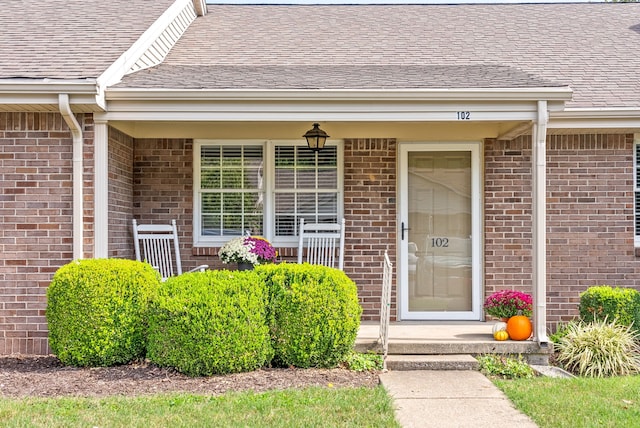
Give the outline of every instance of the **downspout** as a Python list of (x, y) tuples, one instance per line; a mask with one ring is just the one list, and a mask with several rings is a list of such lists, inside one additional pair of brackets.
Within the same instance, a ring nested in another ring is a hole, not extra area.
[(533, 124), (532, 135), (532, 245), (532, 259), (533, 263), (532, 280), (534, 311), (533, 310), (534, 340), (546, 348), (549, 340), (546, 333), (546, 198), (546, 141), (548, 121), (547, 101), (539, 100), (538, 104), (537, 121)]
[(83, 246), (84, 239), (83, 234), (83, 136), (81, 127), (71, 110), (69, 102), (69, 98), (68, 94), (59, 94), (59, 109), (61, 114), (71, 131), (73, 142), (72, 152), (73, 186), (73, 212), (72, 216), (73, 228), (73, 259), (84, 259)]

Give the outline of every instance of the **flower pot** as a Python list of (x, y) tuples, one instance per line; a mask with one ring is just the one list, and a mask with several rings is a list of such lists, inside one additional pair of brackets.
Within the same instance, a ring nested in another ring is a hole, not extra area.
[(254, 269), (254, 265), (250, 263), (246, 262), (238, 262), (238, 270), (243, 271), (248, 270), (252, 270)]

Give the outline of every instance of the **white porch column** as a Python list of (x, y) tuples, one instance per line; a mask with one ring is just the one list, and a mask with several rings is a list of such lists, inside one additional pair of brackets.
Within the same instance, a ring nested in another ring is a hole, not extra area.
[(546, 142), (548, 118), (547, 101), (538, 101), (538, 113), (532, 129), (532, 256), (533, 269), (532, 274), (533, 316), (534, 340), (542, 344), (548, 342), (546, 331)]
[(94, 258), (108, 258), (108, 186), (109, 182), (108, 177), (108, 129), (106, 121), (95, 121), (94, 126), (95, 133), (94, 161), (95, 165), (94, 172), (94, 251)]

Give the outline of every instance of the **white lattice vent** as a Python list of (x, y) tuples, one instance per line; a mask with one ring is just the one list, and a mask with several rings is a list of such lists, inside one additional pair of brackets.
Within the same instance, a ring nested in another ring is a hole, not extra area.
[(192, 2), (188, 2), (187, 6), (183, 9), (163, 32), (148, 49), (144, 52), (127, 73), (128, 74), (160, 64), (172, 48), (189, 26), (195, 19), (197, 15), (194, 6)]

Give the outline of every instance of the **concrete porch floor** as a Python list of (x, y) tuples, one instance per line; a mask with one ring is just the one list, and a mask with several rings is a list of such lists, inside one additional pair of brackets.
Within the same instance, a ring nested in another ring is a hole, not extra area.
[[(392, 322), (389, 327), (389, 355), (437, 355), (468, 354), (475, 355), (488, 353), (507, 354), (523, 354), (532, 364), (548, 364), (548, 357), (551, 351), (550, 347), (541, 347), (538, 343), (531, 340), (519, 341), (497, 341), (493, 339), (492, 330), (495, 321), (484, 322), (472, 321), (434, 321), (424, 322)], [(378, 322), (362, 322), (356, 341), (356, 350), (361, 352), (372, 351), (381, 352), (381, 346), (378, 341), (380, 328)]]
[[(408, 341), (470, 341), (474, 342), (493, 341), (492, 333), (492, 329), (495, 322), (463, 321), (404, 321), (400, 322), (391, 322), (389, 328), (389, 340), (395, 342)], [(378, 339), (380, 326), (378, 322), (362, 322), (358, 334), (358, 340), (369, 341)]]

